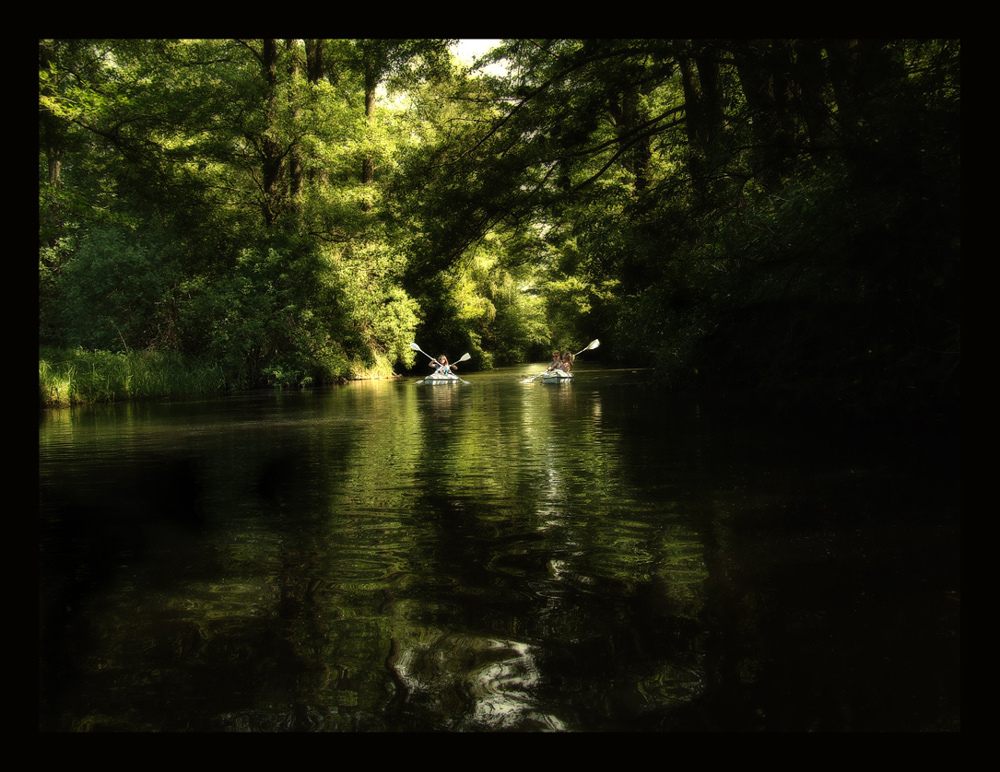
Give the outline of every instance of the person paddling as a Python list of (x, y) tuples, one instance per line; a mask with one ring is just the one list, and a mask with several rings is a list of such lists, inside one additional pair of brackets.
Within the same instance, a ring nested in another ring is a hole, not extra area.
[(446, 356), (442, 354), (437, 360), (432, 360), (428, 365), (436, 368), (435, 372), (445, 374), (450, 374), (453, 369), (457, 369), (456, 365), (450, 365)]

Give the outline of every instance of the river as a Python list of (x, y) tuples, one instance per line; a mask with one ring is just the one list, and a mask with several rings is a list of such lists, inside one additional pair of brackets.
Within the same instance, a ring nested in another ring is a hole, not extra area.
[(912, 440), (851, 438), (829, 428), (769, 423), (724, 399), (684, 397), (644, 386), (642, 375), (580, 363), (573, 384), (522, 383), (538, 366), (465, 374), (468, 384), (429, 386), (411, 378), (314, 389), (44, 411), (39, 428), (40, 730), (145, 732), (664, 731), (960, 731), (960, 508), (958, 451), (915, 449)]

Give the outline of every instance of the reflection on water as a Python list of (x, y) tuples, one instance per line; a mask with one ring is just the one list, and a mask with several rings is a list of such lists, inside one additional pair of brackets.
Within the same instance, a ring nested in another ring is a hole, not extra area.
[(109, 406), (46, 412), (40, 424), (40, 653), (42, 730), (267, 731), (929, 730), (958, 729), (958, 499), (956, 470), (920, 470), (884, 454), (808, 446), (772, 427), (764, 433), (726, 412), (639, 387), (628, 372), (580, 369), (574, 385), (521, 384), (528, 371), (513, 369), (468, 376), (469, 385), (424, 386), (413, 380), (355, 383), (344, 387), (178, 403)]

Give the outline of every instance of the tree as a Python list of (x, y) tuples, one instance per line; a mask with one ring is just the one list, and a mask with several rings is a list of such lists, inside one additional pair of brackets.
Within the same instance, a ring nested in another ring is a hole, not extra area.
[[(442, 73), (448, 53), (449, 40), (413, 39), (357, 39), (353, 41), (353, 49), (350, 64), (360, 75), (363, 83), (364, 113), (369, 135), (368, 147), (362, 159), (361, 178), (364, 185), (370, 187), (374, 185), (376, 166), (373, 136), (376, 130), (376, 105), (378, 89), (383, 86), (399, 87), (413, 83), (426, 76)], [(372, 200), (366, 199), (363, 204), (365, 210), (371, 210)]]
[[(820, 391), (823, 378), (845, 394), (849, 384), (874, 382), (887, 395), (896, 375), (935, 372), (942, 383), (956, 381), (959, 322), (959, 46), (957, 41), (512, 39), (493, 50), (508, 65), (505, 77), (468, 72), (451, 60), (444, 40), (262, 40), (42, 40), (39, 51), (40, 328), (44, 338), (70, 345), (164, 347), (230, 362), (235, 381), (306, 379), (413, 361), (405, 340), (421, 325), (448, 347), (461, 340), (498, 363), (529, 355), (543, 340), (602, 336), (601, 354), (715, 382)], [(106, 310), (100, 330), (71, 309), (87, 302)], [(119, 302), (113, 276), (127, 270), (136, 302)], [(828, 355), (835, 333), (851, 330), (843, 356)]]

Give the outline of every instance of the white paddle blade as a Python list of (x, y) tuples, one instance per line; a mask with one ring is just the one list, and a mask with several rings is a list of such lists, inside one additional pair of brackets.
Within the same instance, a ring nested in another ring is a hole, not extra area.
[(596, 339), (588, 346), (588, 350), (591, 350), (597, 348), (600, 344), (599, 340), (597, 339)]
[(468, 353), (464, 353), (456, 362), (456, 364), (460, 362), (463, 362), (471, 359), (471, 355)]
[(415, 342), (411, 342), (409, 345), (412, 350), (418, 351), (433, 361), (437, 361), (436, 360), (420, 348)]

